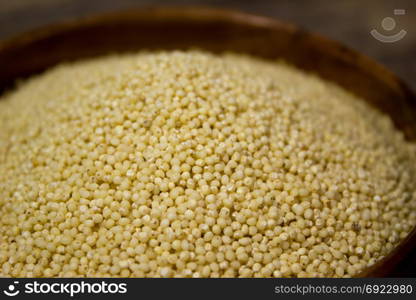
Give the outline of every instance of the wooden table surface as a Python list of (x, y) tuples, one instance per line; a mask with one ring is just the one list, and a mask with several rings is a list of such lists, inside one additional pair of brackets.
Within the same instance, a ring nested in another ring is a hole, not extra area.
[[(163, 1), (159, 0), (43, 0), (0, 0), (0, 40), (25, 31), (47, 24), (62, 20), (85, 16), (94, 13), (105, 12), (155, 4), (181, 5), (188, 4), (194, 5), (199, 4), (237, 9), (248, 12), (270, 16), (293, 23), (312, 31), (317, 32), (343, 43), (377, 60), (399, 75), (416, 91), (416, 0), (369, 0), (365, 1), (353, 0), (338, 1), (322, 0), (306, 1), (274, 0), (254, 1), (230, 0), (226, 1), (210, 0), (198, 0), (194, 1), (178, 0)], [(416, 250), (411, 254), (392, 276), (416, 276)], [(394, 43), (383, 43), (377, 40), (369, 34), (373, 28), (384, 34), (393, 34), (398, 32), (402, 29), (408, 31), (404, 38)], [(393, 17), (396, 23), (395, 29), (390, 31), (383, 30), (381, 22), (385, 17)], [(405, 15), (394, 15), (394, 9), (405, 9)]]

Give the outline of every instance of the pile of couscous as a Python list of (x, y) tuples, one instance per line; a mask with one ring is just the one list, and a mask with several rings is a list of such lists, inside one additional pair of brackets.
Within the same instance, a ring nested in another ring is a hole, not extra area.
[(60, 65), (26, 81), (1, 98), (0, 107), (0, 276), (69, 277), (73, 276), (112, 277), (351, 277), (388, 254), (416, 224), (416, 146), (404, 140), (389, 119), (343, 89), (282, 63), (274, 63), (235, 54), (212, 55), (199, 50), (116, 55)]

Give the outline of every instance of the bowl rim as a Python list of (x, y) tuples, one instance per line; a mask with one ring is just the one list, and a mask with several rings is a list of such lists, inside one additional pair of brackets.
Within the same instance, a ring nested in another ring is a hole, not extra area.
[[(151, 22), (154, 17), (173, 20), (180, 19), (190, 22), (194, 20), (208, 20), (212, 22), (219, 21), (260, 28), (267, 28), (275, 31), (284, 30), (292, 34), (300, 33), (311, 39), (322, 41), (328, 49), (319, 49), (320, 54), (333, 57), (362, 70), (367, 70), (368, 75), (380, 79), (388, 85), (392, 85), (396, 90), (405, 95), (410, 95), (412, 99), (416, 99), (414, 91), (398, 76), (382, 64), (350, 47), (345, 45), (341, 42), (314, 32), (311, 32), (289, 22), (279, 20), (275, 18), (263, 16), (232, 9), (195, 5), (148, 5), (133, 9), (91, 14), (83, 17), (67, 18), (29, 30), (15, 34), (5, 39), (0, 40), (0, 56), (4, 52), (19, 48), (37, 41), (43, 40), (60, 35), (66, 32), (91, 25), (107, 24), (111, 22), (120, 22), (121, 17), (124, 21), (145, 20)], [(387, 275), (403, 257), (416, 247), (416, 225), (401, 242), (388, 254), (371, 266), (367, 267), (354, 276), (356, 277), (381, 277)]]

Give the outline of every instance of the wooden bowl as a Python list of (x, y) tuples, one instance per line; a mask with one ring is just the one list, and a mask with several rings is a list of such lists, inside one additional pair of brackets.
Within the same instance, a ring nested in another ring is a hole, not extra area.
[[(303, 69), (317, 73), (324, 78), (335, 82), (358, 95), (382, 111), (390, 115), (397, 127), (404, 132), (408, 139), (416, 140), (416, 98), (414, 93), (396, 76), (374, 61), (338, 43), (273, 19), (233, 11), (196, 7), (161, 7), (126, 11), (101, 15), (49, 26), (0, 42), (0, 91), (11, 87), (16, 79), (37, 73), (60, 62), (101, 55), (112, 52), (120, 52), (144, 49), (185, 49), (193, 47), (219, 52), (226, 50), (246, 53), (269, 59), (282, 58)], [(384, 276), (389, 274), (409, 251), (415, 248), (416, 242), (416, 229), (389, 255), (358, 276)]]

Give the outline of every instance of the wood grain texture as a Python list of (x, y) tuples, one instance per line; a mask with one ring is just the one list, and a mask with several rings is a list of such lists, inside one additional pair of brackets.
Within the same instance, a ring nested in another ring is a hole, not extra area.
[[(409, 139), (416, 139), (416, 97), (403, 81), (382, 66), (370, 59), (338, 43), (276, 20), (228, 11), (192, 8), (180, 9), (156, 9), (132, 10), (122, 13), (89, 18), (76, 22), (69, 22), (35, 31), (0, 43), (0, 88), (10, 87), (15, 79), (36, 73), (59, 62), (94, 56), (116, 51), (128, 51), (142, 49), (167, 49), (197, 47), (216, 52), (227, 50), (248, 53), (270, 59), (283, 58), (304, 69), (316, 72), (323, 77), (336, 82), (363, 97), (374, 106), (387, 113), (393, 118), (397, 127), (401, 128)], [(373, 268), (360, 275), (367, 276), (400, 276), (415, 275), (414, 264), (411, 260), (415, 255), (416, 235), (414, 231), (407, 241), (387, 258)]]

